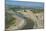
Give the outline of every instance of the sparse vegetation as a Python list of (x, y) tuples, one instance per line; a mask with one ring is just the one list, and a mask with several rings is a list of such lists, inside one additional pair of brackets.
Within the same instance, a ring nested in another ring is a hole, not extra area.
[[(6, 11), (9, 10), (7, 11), (12, 10), (14, 12), (19, 11), (23, 11), (23, 9), (25, 13), (27, 9), (28, 10), (29, 10), (33, 12), (33, 13), (37, 13), (44, 12), (44, 11), (43, 7), (42, 9), (40, 8), (35, 9), (37, 8), (27, 8), (25, 7), (26, 8), (22, 7), (15, 6), (17, 7), (6, 7)], [(16, 19), (12, 17), (11, 14), (10, 14), (6, 12), (5, 19), (5, 27), (7, 28), (11, 26), (15, 23), (16, 23), (15, 20)], [(8, 9), (7, 10), (7, 8), (8, 8)]]
[(14, 16), (13, 18), (10, 14), (6, 13), (5, 16), (5, 24), (6, 28), (7, 28), (12, 25), (16, 22)]

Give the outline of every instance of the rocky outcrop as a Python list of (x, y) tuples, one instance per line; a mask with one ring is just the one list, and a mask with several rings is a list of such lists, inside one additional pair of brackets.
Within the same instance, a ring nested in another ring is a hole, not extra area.
[[(9, 14), (14, 18), (16, 19), (14, 24), (7, 29), (5, 30), (10, 30), (10, 31), (14, 30), (18, 30), (27, 29), (31, 29), (35, 28), (33, 29), (43, 28), (44, 27), (43, 24), (44, 20), (42, 20), (43, 18), (43, 14), (41, 14), (39, 13), (38, 15), (33, 13), (32, 11), (25, 10), (27, 11), (23, 12), (25, 11), (21, 12), (23, 11), (16, 11), (18, 12), (9, 11), (11, 12), (7, 11), (8, 15)], [(15, 25), (16, 23), (16, 27)], [(41, 16), (42, 16), (42, 17), (41, 18)]]

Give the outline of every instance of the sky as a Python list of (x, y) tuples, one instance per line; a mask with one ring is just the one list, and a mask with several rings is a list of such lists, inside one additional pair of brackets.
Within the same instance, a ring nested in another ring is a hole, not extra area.
[[(44, 2), (44, 0), (10, 0), (11, 1), (28, 1), (39, 2)], [(8, 1), (9, 1), (9, 0), (8, 0)]]
[[(44, 5), (44, 3), (42, 2), (34, 2), (30, 1), (29, 3), (29, 1), (25, 2), (26, 1), (22, 1), (10, 0), (6, 0), (6, 4), (11, 5), (20, 5), (27, 6), (31, 6), (35, 7), (33, 6), (43, 7)], [(37, 0), (37, 1), (38, 1), (39, 0)]]

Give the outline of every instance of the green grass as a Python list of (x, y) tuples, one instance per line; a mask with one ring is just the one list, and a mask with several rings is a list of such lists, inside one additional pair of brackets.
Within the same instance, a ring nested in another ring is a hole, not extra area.
[(32, 9), (33, 14), (34, 13), (37, 13), (44, 12), (44, 9)]
[(6, 16), (5, 17), (5, 27), (7, 28), (14, 24), (16, 22), (15, 19), (16, 18), (11, 17), (13, 16), (8, 15)]

